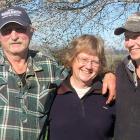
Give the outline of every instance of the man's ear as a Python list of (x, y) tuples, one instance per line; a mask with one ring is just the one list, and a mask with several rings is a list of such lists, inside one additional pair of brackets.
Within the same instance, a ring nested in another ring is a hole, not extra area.
[(30, 38), (32, 38), (33, 34), (33, 32), (30, 32)]
[(28, 28), (28, 29), (30, 35), (30, 37), (31, 39), (33, 34), (35, 30), (34, 26), (33, 28), (31, 24)]
[(33, 34), (34, 33), (30, 31), (29, 33), (30, 39), (32, 38)]

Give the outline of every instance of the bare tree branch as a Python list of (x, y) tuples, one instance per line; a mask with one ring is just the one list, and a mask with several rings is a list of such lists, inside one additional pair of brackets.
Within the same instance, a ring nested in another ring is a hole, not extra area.
[[(58, 2), (57, 3), (51, 2), (45, 2), (37, 0), (1, 0), (0, 3), (0, 7), (3, 8), (5, 4), (5, 6), (9, 6), (9, 4), (14, 5), (19, 5), (25, 7), (28, 12), (36, 29), (36, 31), (33, 37), (33, 43), (43, 46), (42, 48), (45, 49), (48, 47), (59, 47), (67, 46), (70, 40), (74, 38), (76, 36), (87, 33), (90, 34), (97, 34), (103, 36), (103, 38), (108, 38), (114, 40), (114, 43), (113, 41), (109, 44), (108, 42), (108, 45), (112, 46), (118, 44), (115, 39), (114, 39), (112, 34), (115, 27), (120, 26), (120, 22), (121, 24), (129, 14), (134, 11), (138, 11), (140, 6), (138, 2), (140, 2), (140, 0), (84, 0), (75, 0), (80, 2), (78, 2), (73, 3), (69, 2), (71, 0), (66, 0), (68, 1), (64, 3)], [(45, 44), (47, 47), (44, 47)]]

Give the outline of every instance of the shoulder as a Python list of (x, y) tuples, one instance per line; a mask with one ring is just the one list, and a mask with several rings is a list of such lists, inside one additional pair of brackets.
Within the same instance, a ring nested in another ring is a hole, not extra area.
[(118, 65), (116, 69), (116, 73), (120, 72), (121, 71), (125, 70), (125, 68), (126, 68), (128, 64), (131, 59), (129, 55), (125, 57)]
[(51, 58), (49, 54), (48, 56), (46, 55), (45, 55), (42, 53), (38, 51), (32, 50), (30, 50), (29, 53), (29, 60), (33, 62), (30, 63), (32, 64), (34, 69), (38, 71), (42, 71), (41, 72), (43, 71), (44, 74), (47, 75), (47, 78), (51, 79), (52, 81), (56, 81), (54, 82), (58, 84), (56, 85), (61, 85), (59, 84), (63, 81), (61, 80), (64, 80), (68, 74), (68, 72), (66, 68), (58, 63), (52, 56)]
[(29, 56), (36, 60), (37, 61), (41, 61), (42, 59), (42, 61), (46, 60), (54, 62), (53, 61), (57, 62), (56, 61), (56, 60), (48, 54), (49, 55), (46, 54), (45, 56), (42, 52), (35, 50), (29, 50)]
[(53, 57), (48, 54), (49, 55), (46, 54), (45, 56), (42, 52), (34, 50), (29, 50), (29, 57), (32, 59), (33, 63), (41, 66), (45, 66), (58, 67), (60, 68), (64, 66), (60, 65), (58, 61)]

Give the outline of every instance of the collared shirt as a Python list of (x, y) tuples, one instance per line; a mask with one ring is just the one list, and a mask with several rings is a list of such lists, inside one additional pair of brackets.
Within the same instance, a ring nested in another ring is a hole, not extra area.
[(136, 69), (133, 63), (132, 64), (132, 60), (129, 60), (128, 64), (127, 65), (128, 68), (131, 72), (132, 70), (132, 75), (134, 82), (135, 86), (137, 87), (138, 86), (138, 82), (137, 78)]
[(29, 51), (28, 62), (28, 70), (25, 77), (26, 83), (23, 87), (20, 77), (13, 71), (8, 61), (3, 57), (4, 55), (2, 50), (0, 50), (0, 140), (35, 140), (39, 139), (39, 135), (42, 130), (44, 126), (43, 125), (47, 118), (48, 113), (51, 105), (54, 98), (56, 88), (67, 75), (67, 71), (64, 70), (64, 67), (59, 66), (56, 62), (41, 54), (34, 51)]
[(138, 83), (136, 71), (136, 66), (134, 65), (135, 61), (134, 63), (129, 55), (128, 58), (127, 56), (124, 60), (124, 63), (126, 67), (127, 72), (130, 78), (133, 82), (136, 88), (138, 85)]

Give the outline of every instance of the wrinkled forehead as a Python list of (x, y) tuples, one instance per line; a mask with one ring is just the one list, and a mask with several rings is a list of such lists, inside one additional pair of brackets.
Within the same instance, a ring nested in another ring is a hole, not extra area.
[(91, 59), (94, 58), (92, 59), (97, 58), (98, 58), (97, 54), (93, 52), (94, 53), (90, 52), (81, 52), (76, 56), (83, 57)]
[(97, 53), (97, 49), (90, 46), (91, 47), (87, 46), (81, 46), (77, 49), (78, 55), (80, 53), (84, 53), (94, 55), (98, 54)]

